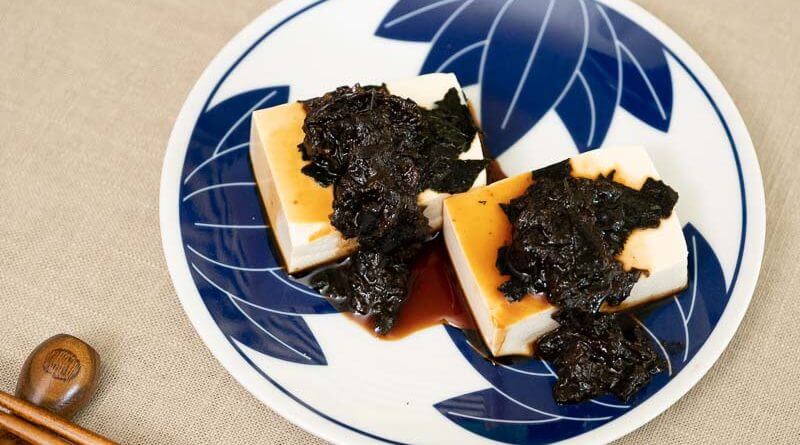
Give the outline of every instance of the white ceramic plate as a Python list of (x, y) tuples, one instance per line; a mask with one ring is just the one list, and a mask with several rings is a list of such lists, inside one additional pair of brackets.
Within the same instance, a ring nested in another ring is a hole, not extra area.
[[(196, 330), (229, 372), (261, 401), (307, 430), (336, 443), (504, 443), (607, 442), (633, 430), (669, 407), (703, 376), (728, 344), (745, 313), (756, 282), (763, 251), (765, 218), (762, 180), (750, 137), (729, 95), (698, 55), (666, 26), (627, 0), (288, 0), (272, 8), (240, 32), (212, 61), (189, 95), (172, 131), (163, 167), (160, 209), (164, 250), (177, 292)], [(550, 391), (554, 378), (548, 363), (533, 359), (493, 367), (472, 351), (460, 330), (435, 326), (397, 342), (381, 342), (337, 313), (322, 298), (285, 274), (272, 254), (248, 159), (249, 117), (251, 110), (318, 95), (340, 85), (381, 82), (436, 71), (455, 72), (480, 114), (488, 145), (509, 175), (530, 170), (603, 145), (637, 144), (646, 146), (663, 178), (681, 194), (677, 209), (690, 250), (690, 286), (682, 293), (639, 315), (670, 366), (628, 404), (607, 397), (568, 407), (554, 403)]]

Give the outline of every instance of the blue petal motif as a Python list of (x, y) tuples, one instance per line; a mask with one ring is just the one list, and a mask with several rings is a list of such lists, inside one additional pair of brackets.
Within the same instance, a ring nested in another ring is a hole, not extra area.
[(610, 127), (617, 106), (621, 106), (642, 121), (658, 130), (667, 131), (670, 125), (673, 102), (672, 82), (663, 45), (647, 31), (617, 12), (593, 0), (460, 0), (444, 1), (400, 0), (385, 17), (375, 35), (404, 40), (433, 42), (420, 72), (454, 72), (464, 86), (481, 83), (481, 115), (488, 145), (496, 157), (522, 137), (554, 106), (580, 151), (601, 147)]
[(620, 101), (622, 79), (619, 74), (621, 69), (621, 62), (613, 29), (598, 5), (590, 3), (587, 9), (589, 18), (589, 42), (586, 54), (577, 77), (556, 109), (560, 117), (570, 133), (579, 151), (583, 152), (599, 147), (603, 142), (613, 119), (616, 108)]
[(252, 181), (252, 172), (248, 169), (239, 168), (242, 162), (250, 163), (248, 155), (251, 115), (252, 111), (288, 102), (289, 86), (279, 86), (248, 91), (227, 99), (203, 113), (199, 118), (189, 143), (184, 171), (182, 196), (206, 186), (247, 181)]
[(281, 267), (255, 267), (243, 268), (218, 261), (188, 245), (189, 259), (195, 271), (202, 279), (221, 291), (232, 296), (236, 300), (253, 308), (279, 314), (289, 315), (334, 313), (336, 311), (322, 295), (291, 277)]
[[(262, 226), (266, 225), (257, 188), (249, 166), (250, 164), (248, 150), (244, 148), (242, 156), (224, 156), (218, 160), (226, 160), (214, 166), (213, 175), (197, 175), (191, 178), (190, 186), (184, 186), (184, 193), (182, 199), (182, 206), (190, 213), (198, 215), (198, 219), (193, 221), (202, 224), (211, 223), (222, 226)], [(247, 233), (234, 231), (220, 232), (221, 237), (230, 237), (244, 235), (258, 235), (251, 230)], [(205, 230), (191, 235), (193, 237), (207, 238), (214, 235), (211, 231)], [(209, 182), (203, 187), (194, 186), (194, 182)], [(212, 220), (203, 215), (214, 215)], [(235, 176), (237, 180), (225, 180)], [(187, 220), (185, 224), (192, 224)], [(228, 242), (236, 242), (232, 239)]]
[(623, 62), (623, 71), (624, 87), (621, 99), (621, 106), (639, 119), (651, 126), (664, 132), (668, 131), (671, 120), (673, 97), (671, 77), (663, 46), (660, 41), (634, 22), (612, 9), (599, 6), (612, 25)]
[(468, 86), (478, 82), (480, 62), (486, 44), (488, 33), (495, 18), (508, 0), (467, 0), (445, 22), (433, 38), (431, 48), (420, 72), (422, 74), (437, 72), (454, 72), (462, 86)]
[(497, 15), (488, 36), (488, 42), (482, 62), (481, 79), (481, 119), (487, 143), (496, 157), (517, 141), (563, 98), (567, 88), (576, 77), (588, 44), (588, 17), (584, 0), (513, 0)]
[[(577, 405), (560, 405), (552, 398), (552, 387), (555, 380), (555, 375), (545, 362), (535, 359), (520, 358), (510, 363), (496, 363), (486, 359), (479, 346), (470, 341), (463, 331), (447, 326), (448, 334), (462, 354), (473, 367), (491, 383), (496, 391), (515, 403), (527, 405), (540, 414), (553, 417), (564, 417), (572, 420), (596, 422), (610, 419), (614, 415), (621, 414), (619, 409), (606, 404), (588, 403)], [(619, 406), (624, 405), (617, 402)]]
[(200, 116), (190, 140), (185, 163), (180, 206), (183, 241), (194, 279), (203, 300), (215, 321), (225, 335), (257, 351), (273, 357), (298, 363), (325, 365), (325, 356), (301, 315), (329, 313), (335, 311), (324, 298), (285, 274), (274, 255), (249, 158), (250, 115), (252, 111), (284, 103), (288, 100), (289, 87), (281, 86), (248, 91), (223, 101)]
[(673, 375), (681, 370), (698, 351), (717, 323), (727, 303), (727, 297), (725, 281), (721, 266), (711, 247), (698, 230), (692, 224), (687, 224), (683, 230), (689, 252), (688, 262), (689, 272), (689, 285), (682, 293), (666, 300), (653, 310), (643, 313), (640, 319), (647, 327), (654, 337), (658, 338), (665, 352), (668, 356)]
[(376, 36), (399, 40), (427, 42), (431, 40), (441, 26), (453, 12), (457, 8), (462, 4), (465, 0), (400, 0), (395, 5), (386, 15), (375, 34)]
[[(493, 389), (488, 389), (467, 394), (438, 403), (434, 406), (439, 412), (458, 425), (476, 434), (504, 443), (526, 445), (547, 444), (570, 438), (576, 434), (576, 430), (564, 424), (564, 419), (540, 414), (510, 401)], [(596, 423), (601, 424), (608, 421), (604, 420)]]
[(219, 328), (229, 337), (259, 352), (281, 360), (310, 365), (327, 365), (326, 359), (314, 336), (301, 316), (287, 316), (264, 311), (252, 307), (213, 286), (198, 273), (198, 269), (194, 268), (193, 273), (199, 291), (205, 304)]

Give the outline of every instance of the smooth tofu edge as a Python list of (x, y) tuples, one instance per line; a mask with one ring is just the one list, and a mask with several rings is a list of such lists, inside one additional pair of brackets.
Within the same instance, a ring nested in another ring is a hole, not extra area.
[(453, 222), (448, 213), (448, 206), (443, 205), (443, 233), (446, 247), (463, 294), (469, 309), (487, 346), (494, 352), (497, 344), (496, 339), (500, 332), (496, 329), (487, 300), (483, 297), (483, 293), (477, 280), (463, 255), (457, 249), (461, 244), (458, 235), (453, 226)]
[[(325, 232), (330, 225), (328, 221), (312, 222), (290, 222), (286, 210), (289, 204), (285, 201), (287, 197), (277, 192), (275, 179), (276, 173), (272, 163), (268, 161), (269, 156), (264, 144), (264, 137), (259, 130), (260, 117), (256, 114), (264, 111), (275, 112), (274, 108), (256, 111), (252, 119), (250, 145), (250, 156), (257, 185), (278, 249), (288, 272), (293, 273), (330, 261), (336, 260), (352, 253), (356, 247), (355, 241), (344, 239), (338, 231), (332, 230), (317, 237), (313, 242), (307, 243), (297, 242), (303, 240), (308, 240), (318, 234)], [(286, 107), (292, 104), (285, 104), (278, 107)]]
[[(465, 257), (458, 249), (460, 245), (458, 234), (454, 229), (452, 220), (448, 214), (448, 208), (446, 204), (443, 209), (443, 232), (446, 245), (456, 274), (469, 310), (478, 326), (478, 330), (492, 354), (497, 356), (508, 355), (533, 355), (533, 342), (547, 332), (557, 327), (557, 323), (551, 317), (555, 310), (552, 306), (546, 310), (538, 312), (533, 316), (522, 319), (506, 327), (498, 326), (481, 287), (472, 273)], [(536, 325), (532, 329), (527, 326), (532, 324)]]
[(268, 224), (277, 242), (277, 246), (284, 262), (290, 270), (290, 260), (292, 252), (284, 252), (285, 246), (280, 240), (289, 238), (289, 229), (287, 220), (278, 201), (279, 199), (267, 159), (265, 149), (256, 124), (256, 118), (254, 114), (252, 120), (249, 152), (254, 175), (256, 180), (258, 192), (262, 201)]

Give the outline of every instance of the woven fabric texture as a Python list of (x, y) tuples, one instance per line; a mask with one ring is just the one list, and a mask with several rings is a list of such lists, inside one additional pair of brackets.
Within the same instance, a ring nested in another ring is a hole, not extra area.
[[(125, 444), (324, 444), (259, 403), (231, 378), (195, 334), (177, 299), (162, 255), (158, 216), (158, 195), (162, 160), (170, 130), (186, 95), (208, 62), (236, 32), (276, 1), (143, 0), (0, 1), (0, 337), (0, 389), (11, 391), (26, 355), (43, 339), (60, 332), (75, 334), (94, 345), (103, 358), (103, 380), (95, 401), (76, 420)], [(625, 444), (800, 443), (800, 308), (796, 290), (800, 285), (800, 187), (798, 139), (800, 128), (800, 0), (639, 0), (640, 4), (676, 30), (705, 58), (727, 87), (741, 111), (754, 139), (765, 181), (768, 220), (765, 262), (751, 307), (729, 348), (704, 379), (672, 408), (619, 442)]]

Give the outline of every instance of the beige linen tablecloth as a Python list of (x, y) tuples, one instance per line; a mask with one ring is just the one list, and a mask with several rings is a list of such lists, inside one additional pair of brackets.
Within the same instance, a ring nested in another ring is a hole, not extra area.
[[(104, 360), (102, 387), (92, 405), (77, 420), (123, 443), (182, 444), (324, 443), (261, 405), (226, 373), (196, 335), (178, 303), (161, 250), (158, 217), (158, 195), (162, 159), (170, 129), (190, 88), (216, 52), (241, 28), (275, 1), (115, 0), (56, 1), (0, 0), (0, 388), (11, 391), (25, 356), (38, 342), (58, 332), (73, 333), (94, 345)], [(760, 281), (747, 316), (727, 351), (703, 380), (673, 407), (620, 443), (800, 443), (800, 266), (798, 162), (800, 158), (800, 0), (640, 0), (641, 4), (676, 30), (705, 58), (729, 90), (750, 128), (764, 175), (768, 214), (766, 253)]]

